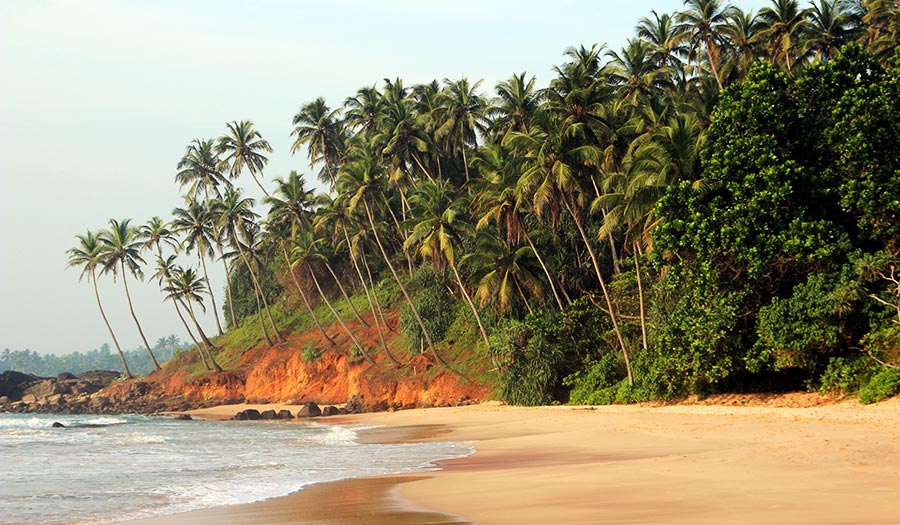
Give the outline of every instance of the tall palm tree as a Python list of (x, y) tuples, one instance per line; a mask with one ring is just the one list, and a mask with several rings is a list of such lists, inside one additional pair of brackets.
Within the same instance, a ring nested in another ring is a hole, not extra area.
[[(173, 213), (173, 226), (178, 234), (183, 236), (181, 247), (189, 253), (196, 250), (203, 271), (204, 281), (208, 287), (214, 315), (219, 335), (224, 333), (220, 320), (213, 290), (210, 284), (208, 272), (205, 259), (214, 257), (214, 247), (217, 243), (218, 235), (213, 212), (209, 207), (196, 199), (188, 200), (187, 208), (174, 208)], [(230, 284), (229, 282), (226, 287), (228, 295), (232, 326), (236, 323)], [(229, 274), (228, 264), (224, 259), (226, 280)]]
[(296, 153), (301, 147), (306, 146), (311, 168), (315, 168), (315, 164), (322, 163), (324, 167), (318, 179), (323, 182), (328, 182), (333, 188), (339, 162), (343, 154), (344, 146), (344, 132), (338, 117), (339, 109), (331, 110), (326, 103), (324, 99), (320, 97), (302, 107), (299, 112), (294, 115), (292, 122), (294, 128), (291, 135), (296, 137), (291, 149), (291, 153)]
[(374, 364), (374, 360), (368, 354), (360, 341), (345, 323), (324, 292), (318, 279), (316, 271), (312, 266), (315, 262), (330, 268), (327, 258), (322, 252), (322, 246), (321, 239), (316, 239), (313, 230), (300, 230), (292, 239), (293, 248), (291, 265), (307, 270), (321, 298), (336, 320), (366, 360)]
[[(206, 351), (206, 357), (216, 372), (223, 372), (221, 366), (216, 362), (212, 352), (213, 347), (200, 326), (193, 308), (193, 303), (197, 303), (205, 311), (202, 295), (207, 287), (202, 278), (197, 275), (191, 267), (186, 269), (175, 266), (171, 271), (171, 276), (168, 280), (167, 293), (166, 299), (181, 301), (187, 305), (188, 311), (197, 331), (207, 344)], [(204, 345), (198, 345), (198, 350), (203, 358)]]
[(525, 80), (526, 73), (522, 72), (496, 84), (495, 89), (497, 96), (491, 101), (491, 105), (487, 108), (486, 115), (491, 121), (490, 127), (494, 134), (501, 138), (509, 131), (527, 132), (529, 122), (541, 103), (541, 93), (535, 89), (536, 77), (532, 76), (529, 80)]
[(808, 11), (808, 22), (804, 37), (803, 48), (804, 54), (812, 54), (820, 61), (827, 63), (844, 44), (856, 40), (862, 33), (861, 14), (858, 10), (851, 7), (846, 0), (819, 0), (818, 3), (811, 1), (811, 7)]
[(500, 313), (508, 313), (511, 309), (516, 297), (520, 298), (523, 305), (529, 312), (533, 311), (524, 290), (528, 290), (534, 295), (540, 295), (541, 291), (540, 281), (530, 268), (529, 259), (533, 254), (529, 245), (515, 248), (508, 243), (485, 230), (481, 230), (476, 237), (475, 249), (461, 258), (460, 264), (474, 267), (474, 277), (478, 283), (476, 294), (482, 304), (491, 303)]
[[(261, 302), (273, 332), (278, 343), (283, 343), (284, 339), (278, 330), (270, 311), (268, 301), (262, 289), (255, 271), (248, 257), (241, 240), (247, 235), (248, 227), (253, 224), (258, 216), (252, 209), (255, 201), (251, 198), (244, 198), (239, 189), (229, 188), (225, 192), (213, 211), (218, 218), (218, 225), (229, 244), (235, 249), (248, 271), (259, 301)], [(263, 332), (269, 345), (273, 344), (264, 328)], [(262, 324), (262, 314), (260, 310), (259, 315)]]
[[(171, 284), (170, 280), (174, 279), (174, 272), (177, 267), (175, 263), (177, 256), (172, 255), (165, 259), (160, 256), (157, 260), (157, 267), (156, 272), (153, 277), (157, 280), (159, 285), (164, 292), (170, 292), (169, 288)], [(174, 296), (170, 297), (167, 295), (165, 299), (171, 300), (174, 304), (179, 317), (185, 329), (198, 351), (208, 371), (212, 369), (209, 364), (201, 348), (201, 342), (197, 340), (192, 331), (184, 316), (181, 312), (182, 306), (190, 316), (189, 308), (181, 296)], [(216, 348), (201, 330), (198, 334), (209, 347)]]
[(440, 96), (440, 105), (437, 109), (437, 119), (440, 124), (436, 127), (435, 135), (438, 140), (445, 140), (449, 147), (449, 151), (461, 152), (466, 181), (470, 180), (466, 150), (468, 146), (477, 147), (477, 134), (486, 132), (488, 122), (484, 114), (487, 108), (487, 100), (477, 92), (483, 80), (480, 80), (471, 85), (466, 77), (455, 81), (444, 78), (444, 87)]
[(617, 86), (621, 98), (637, 105), (639, 99), (657, 94), (661, 90), (674, 87), (671, 79), (675, 71), (671, 67), (658, 65), (658, 61), (654, 56), (654, 45), (648, 42), (638, 39), (628, 39), (628, 45), (619, 52), (609, 50), (606, 54), (612, 59), (607, 67), (607, 77), (612, 84)]
[(637, 37), (652, 45), (651, 60), (659, 67), (667, 67), (683, 73), (683, 66), (682, 59), (688, 55), (688, 50), (683, 41), (678, 36), (676, 18), (672, 15), (666, 13), (660, 14), (654, 10), (650, 10), (654, 18), (645, 17), (640, 20), (636, 28)]
[(382, 178), (378, 172), (378, 168), (370, 153), (365, 151), (353, 157), (353, 161), (345, 164), (339, 175), (338, 184), (338, 193), (348, 198), (348, 207), (351, 212), (362, 209), (365, 213), (373, 237), (383, 258), (423, 333), (430, 351), (438, 363), (445, 364), (435, 347), (430, 334), (421, 317), (405, 286), (399, 277), (392, 263), (379, 234), (379, 229), (376, 225), (373, 210), (374, 205), (372, 201), (383, 196), (381, 185)]
[(177, 165), (176, 181), (182, 189), (188, 185), (187, 198), (192, 199), (202, 194), (208, 207), (211, 197), (221, 195), (222, 188), (226, 188), (231, 185), (230, 181), (221, 173), (220, 160), (216, 153), (215, 141), (211, 139), (206, 140), (194, 139), (187, 147), (185, 153)]
[(291, 267), (291, 259), (288, 248), (288, 244), (301, 228), (308, 228), (311, 222), (313, 198), (313, 190), (306, 190), (304, 178), (295, 171), (291, 171), (287, 180), (275, 179), (276, 189), (273, 196), (269, 196), (264, 200), (271, 207), (267, 219), (269, 233), (277, 237), (277, 243), (288, 267), (291, 278), (300, 295), (303, 302), (322, 336), (334, 347), (335, 343), (323, 327), (295, 273)]
[(677, 14), (676, 18), (678, 25), (676, 30), (687, 43), (690, 57), (699, 65), (704, 57), (720, 90), (724, 86), (719, 70), (720, 60), (720, 48), (726, 44), (724, 30), (733, 9), (730, 5), (723, 5), (722, 0), (685, 0), (684, 4), (688, 9)]
[(344, 103), (345, 112), (344, 113), (345, 124), (348, 128), (353, 130), (366, 136), (370, 136), (376, 132), (379, 124), (378, 122), (382, 114), (384, 102), (381, 94), (374, 85), (373, 86), (360, 88), (357, 92), (355, 96), (347, 98)]
[(490, 347), (488, 337), (479, 313), (467, 290), (458, 270), (457, 255), (462, 240), (462, 234), (465, 228), (464, 215), (465, 204), (461, 198), (454, 198), (447, 181), (433, 182), (426, 181), (421, 184), (417, 192), (410, 197), (413, 205), (415, 224), (409, 237), (405, 243), (411, 247), (417, 247), (417, 252), (424, 258), (431, 258), (437, 273), (446, 265), (450, 268), (460, 290), (474, 315), (486, 347)]
[(804, 34), (810, 24), (806, 17), (809, 10), (800, 8), (798, 0), (771, 0), (772, 5), (761, 9), (758, 16), (761, 27), (758, 36), (768, 42), (770, 62), (774, 64), (780, 64), (788, 71), (792, 71), (799, 58)]
[(100, 245), (100, 259), (104, 273), (113, 273), (114, 277), (120, 273), (131, 315), (156, 371), (161, 368), (154, 355), (135, 313), (127, 284), (127, 274), (129, 270), (136, 279), (143, 279), (143, 273), (140, 267), (145, 261), (140, 257), (141, 242), (138, 236), (137, 229), (130, 226), (130, 219), (116, 220), (112, 218), (109, 222), (110, 227), (99, 234)]
[(728, 24), (723, 28), (729, 42), (728, 62), (727, 63), (731, 78), (737, 81), (745, 78), (751, 67), (763, 54), (761, 41), (757, 36), (760, 26), (759, 20), (753, 11), (745, 12), (735, 7), (728, 17)]
[(245, 167), (261, 191), (268, 197), (269, 194), (256, 176), (261, 174), (269, 159), (263, 153), (271, 153), (272, 149), (268, 142), (262, 138), (258, 131), (254, 129), (252, 121), (234, 121), (226, 124), (228, 129), (227, 133), (219, 138), (216, 145), (217, 154), (224, 155), (220, 163), (221, 168), (227, 167), (230, 177), (235, 179), (239, 176)]
[(100, 298), (96, 280), (97, 276), (96, 271), (101, 262), (102, 256), (102, 244), (98, 235), (88, 230), (84, 235), (76, 235), (79, 245), (68, 250), (69, 258), (67, 267), (82, 267), (81, 279), (87, 277), (93, 285), (95, 296), (100, 313), (113, 341), (117, 352), (121, 360), (125, 377), (129, 380), (133, 377), (117, 339), (105, 314)]

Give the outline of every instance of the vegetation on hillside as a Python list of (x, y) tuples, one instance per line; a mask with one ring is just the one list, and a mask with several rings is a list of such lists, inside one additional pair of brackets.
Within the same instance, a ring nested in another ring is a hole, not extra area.
[[(889, 0), (776, 0), (755, 14), (717, 0), (687, 0), (681, 13), (652, 13), (638, 22), (634, 37), (619, 47), (571, 47), (545, 89), (526, 73), (514, 74), (487, 93), (481, 82), (459, 77), (408, 87), (399, 77), (363, 87), (335, 107), (321, 98), (301, 105), (293, 120), (293, 153), (303, 153), (327, 193), (314, 195), (301, 173), (268, 178), (265, 169), (272, 148), (250, 121), (230, 122), (222, 137), (192, 140), (177, 166), (176, 181), (186, 194), (170, 221), (155, 218), (136, 229), (126, 220), (110, 222), (110, 229), (81, 235), (69, 262), (92, 281), (105, 274), (135, 276), (155, 257), (160, 288), (178, 313), (208, 371), (221, 369), (215, 357), (241, 327), (241, 343), (280, 345), (289, 331), (304, 327), (322, 335), (317, 352), (337, 350), (403, 367), (397, 351), (428, 354), (436, 365), (452, 365), (445, 351), (462, 339), (500, 375), (500, 396), (513, 403), (608, 403), (726, 391), (815, 389), (896, 393), (900, 351), (900, 93), (900, 5)], [(389, 348), (384, 312), (395, 300), (403, 304), (400, 323), (407, 348)], [(382, 344), (369, 348), (355, 336), (352, 326), (377, 326)], [(204, 334), (195, 316), (210, 304), (220, 339)], [(355, 348), (335, 349), (324, 322), (334, 320)], [(236, 182), (249, 180), (267, 195), (260, 204), (244, 196)], [(165, 251), (197, 255), (197, 268), (180, 267)], [(209, 283), (207, 264), (224, 264), (227, 283)], [(224, 286), (226, 299), (220, 313), (213, 291)], [(384, 289), (397, 290), (388, 301), (378, 295)]]
[[(54, 377), (65, 372), (76, 374), (97, 370), (123, 371), (119, 356), (113, 353), (108, 344), (104, 344), (99, 348), (84, 352), (72, 352), (64, 354), (42, 354), (28, 349), (22, 350), (12, 350), (6, 347), (0, 354), (0, 371), (11, 370), (33, 374), (40, 377)], [(181, 342), (177, 336), (171, 335), (159, 339), (152, 348), (155, 357), (163, 364), (173, 358), (176, 354), (189, 348)], [(148, 374), (154, 370), (154, 365), (144, 347), (123, 351), (132, 373), (139, 375)]]

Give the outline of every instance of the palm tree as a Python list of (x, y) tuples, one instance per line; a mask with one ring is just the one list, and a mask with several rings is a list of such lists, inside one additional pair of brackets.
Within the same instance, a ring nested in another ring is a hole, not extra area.
[(560, 123), (551, 119), (545, 123), (546, 129), (534, 125), (529, 134), (511, 133), (504, 142), (523, 154), (526, 163), (518, 185), (519, 195), (531, 196), (534, 209), (538, 216), (549, 211), (554, 224), (561, 208), (565, 208), (573, 219), (590, 258), (604, 297), (612, 325), (624, 357), (629, 379), (629, 384), (633, 384), (630, 361), (628, 353), (597, 256), (585, 229), (584, 220), (585, 196), (581, 173), (589, 163), (599, 164), (601, 154), (594, 145), (574, 145), (566, 142), (560, 134)]
[(149, 354), (155, 369), (160, 370), (161, 368), (154, 355), (135, 313), (127, 284), (127, 274), (129, 270), (135, 278), (142, 279), (143, 275), (140, 266), (145, 262), (140, 256), (141, 243), (138, 237), (137, 229), (130, 226), (130, 219), (116, 220), (112, 218), (109, 222), (110, 227), (99, 234), (100, 246), (100, 260), (105, 274), (111, 272), (115, 276), (121, 272), (122, 281), (130, 311), (141, 338)]
[(675, 16), (665, 13), (659, 14), (654, 10), (650, 10), (654, 18), (644, 17), (639, 21), (636, 30), (638, 38), (652, 45), (651, 60), (659, 67), (668, 67), (683, 74), (683, 67), (682, 58), (688, 56), (688, 50), (678, 35)]
[(529, 258), (534, 255), (529, 246), (515, 247), (482, 229), (476, 237), (476, 247), (472, 252), (467, 254), (461, 259), (460, 264), (474, 267), (474, 277), (478, 283), (477, 294), (482, 304), (492, 303), (500, 313), (508, 313), (514, 303), (514, 298), (518, 296), (529, 313), (533, 311), (525, 294), (525, 289), (536, 295), (541, 295), (540, 281), (530, 268)]
[[(223, 372), (221, 366), (216, 362), (212, 353), (214, 346), (210, 343), (197, 319), (193, 306), (195, 302), (205, 311), (202, 295), (207, 287), (204, 279), (198, 276), (192, 268), (184, 269), (176, 266), (171, 271), (171, 276), (168, 280), (168, 286), (164, 289), (168, 292), (166, 298), (170, 300), (183, 302), (187, 305), (188, 311), (196, 329), (208, 346), (206, 347), (207, 357), (216, 372)], [(197, 345), (202, 358), (204, 345)]]
[(86, 277), (92, 282), (98, 307), (100, 313), (113, 341), (122, 363), (124, 374), (127, 379), (132, 379), (133, 377), (117, 339), (105, 314), (98, 291), (96, 269), (101, 264), (102, 252), (102, 244), (98, 235), (88, 230), (84, 235), (76, 235), (80, 245), (68, 250), (69, 258), (67, 267), (82, 267), (81, 279)]
[(487, 103), (484, 97), (476, 92), (483, 81), (480, 80), (472, 84), (465, 78), (454, 81), (444, 78), (445, 87), (442, 91), (440, 97), (440, 105), (437, 110), (437, 119), (440, 123), (436, 130), (435, 135), (437, 139), (446, 141), (449, 151), (461, 152), (464, 166), (466, 181), (470, 180), (466, 150), (468, 146), (477, 147), (477, 133), (483, 133), (487, 128), (488, 123), (485, 114)]
[(226, 188), (232, 185), (221, 172), (220, 161), (215, 150), (215, 143), (213, 139), (205, 140), (194, 139), (188, 146), (185, 153), (177, 165), (178, 171), (175, 178), (180, 187), (189, 186), (187, 193), (187, 198), (192, 199), (202, 192), (208, 207), (211, 195), (220, 196), (222, 187)]
[(316, 272), (312, 267), (313, 263), (319, 263), (331, 269), (322, 250), (321, 239), (316, 239), (314, 233), (310, 230), (300, 230), (292, 239), (293, 246), (292, 255), (292, 267), (306, 268), (320, 296), (336, 320), (358, 349), (361, 355), (368, 361), (374, 364), (374, 360), (369, 356), (362, 344), (349, 328), (335, 309), (320, 285)]
[(885, 61), (891, 58), (900, 43), (900, 7), (895, 0), (862, 0), (861, 5), (854, 9), (862, 14), (862, 21), (866, 29), (861, 39), (870, 53), (880, 60)]
[(473, 312), (487, 349), (490, 345), (487, 334), (479, 313), (466, 288), (459, 273), (457, 263), (457, 253), (462, 240), (462, 233), (465, 228), (463, 217), (465, 204), (461, 199), (455, 198), (445, 181), (435, 183), (426, 180), (410, 199), (413, 206), (415, 224), (406, 244), (411, 247), (417, 247), (417, 252), (424, 258), (430, 258), (435, 267), (435, 272), (439, 273), (445, 264), (450, 268), (463, 296)]
[(843, 45), (857, 39), (862, 33), (863, 29), (858, 10), (849, 8), (847, 0), (819, 0), (819, 3), (811, 2), (812, 7), (808, 10), (808, 20), (803, 45), (805, 54), (814, 54), (818, 60), (827, 63)]
[(295, 153), (302, 147), (306, 145), (311, 169), (321, 162), (324, 166), (322, 173), (319, 177), (320, 182), (328, 182), (333, 188), (339, 162), (343, 154), (344, 144), (344, 132), (338, 118), (339, 110), (331, 110), (327, 105), (324, 99), (320, 97), (302, 107), (298, 113), (293, 117), (292, 123), (295, 127), (290, 135), (297, 136), (291, 148), (291, 153)]
[(733, 9), (730, 5), (723, 6), (722, 0), (685, 0), (684, 4), (689, 8), (675, 15), (678, 25), (676, 30), (688, 44), (690, 58), (701, 64), (701, 47), (707, 62), (719, 88), (723, 87), (722, 78), (719, 71), (720, 59), (720, 48), (726, 44), (724, 30)]
[[(239, 189), (229, 188), (224, 194), (222, 200), (217, 203), (214, 215), (218, 216), (218, 225), (229, 244), (234, 247), (249, 273), (257, 296), (258, 310), (264, 310), (267, 316), (278, 343), (284, 342), (270, 313), (268, 301), (261, 287), (257, 276), (247, 256), (242, 240), (247, 234), (248, 227), (253, 224), (258, 216), (252, 209), (255, 201), (251, 198), (243, 198)], [(264, 327), (263, 332), (268, 344), (273, 345)], [(260, 320), (262, 324), (262, 312), (259, 311)], [(264, 308), (260, 309), (260, 300)]]
[(392, 275), (422, 331), (429, 349), (439, 364), (446, 364), (437, 352), (429, 332), (407, 290), (397, 273), (389, 257), (379, 234), (379, 230), (375, 223), (372, 200), (383, 195), (380, 185), (382, 178), (377, 170), (377, 166), (369, 153), (364, 151), (354, 157), (352, 162), (345, 164), (339, 175), (338, 186), (339, 194), (345, 195), (348, 200), (349, 211), (353, 212), (361, 208), (364, 210), (371, 232), (382, 256)]
[(345, 115), (345, 125), (350, 129), (352, 129), (366, 136), (370, 136), (376, 132), (378, 128), (378, 122), (382, 114), (384, 102), (381, 94), (374, 85), (373, 86), (360, 88), (354, 97), (349, 97), (344, 101)]
[(781, 63), (787, 71), (792, 71), (799, 53), (804, 33), (808, 27), (809, 23), (806, 17), (808, 10), (800, 8), (798, 0), (771, 0), (772, 6), (761, 9), (758, 16), (761, 28), (757, 36), (767, 42), (770, 50), (769, 57), (771, 63), (776, 64)]
[[(177, 208), (173, 210), (174, 219), (172, 224), (176, 231), (184, 237), (181, 246), (189, 253), (196, 250), (203, 271), (204, 281), (207, 284), (219, 336), (224, 333), (220, 320), (213, 290), (209, 282), (208, 270), (205, 261), (207, 257), (214, 258), (214, 251), (213, 246), (217, 244), (218, 235), (215, 223), (216, 219), (211, 209), (195, 199), (188, 201), (186, 208)], [(232, 323), (234, 327), (236, 320), (233, 308), (233, 303), (230, 282), (226, 287)], [(228, 266), (224, 259), (226, 280), (230, 274)]]
[[(166, 288), (171, 285), (170, 281), (174, 276), (173, 272), (176, 268), (175, 260), (178, 256), (172, 255), (165, 259), (160, 256), (157, 260), (157, 270), (153, 277), (157, 280), (159, 285), (163, 291), (171, 291)], [(195, 337), (189, 325), (181, 312), (182, 307), (190, 314), (188, 305), (183, 302), (183, 298), (178, 296), (173, 296), (171, 299), (173, 303), (187, 333), (200, 353), (202, 359), (208, 371), (211, 369), (200, 347), (201, 343)], [(214, 349), (214, 345), (208, 339), (203, 331), (198, 332), (205, 343)]]
[(277, 241), (289, 270), (290, 275), (308, 311), (322, 336), (334, 347), (335, 342), (325, 331), (306, 294), (291, 266), (291, 259), (287, 244), (296, 234), (299, 227), (309, 227), (312, 213), (313, 190), (306, 190), (304, 178), (295, 171), (291, 171), (287, 180), (275, 179), (276, 189), (273, 196), (266, 197), (265, 202), (271, 206), (268, 216), (268, 232), (275, 235)]
[(267, 164), (268, 158), (262, 153), (271, 153), (272, 149), (268, 142), (262, 138), (258, 131), (254, 129), (251, 121), (236, 121), (226, 124), (228, 132), (219, 138), (216, 147), (217, 154), (226, 156), (221, 160), (220, 167), (227, 167), (231, 178), (236, 179), (245, 167), (257, 185), (265, 195), (269, 195), (257, 177)]
[(640, 39), (629, 39), (627, 46), (619, 53), (609, 50), (606, 54), (612, 59), (607, 67), (607, 77), (612, 84), (617, 86), (621, 98), (634, 104), (638, 104), (638, 99), (651, 96), (664, 89), (669, 89), (673, 87), (671, 80), (674, 70), (667, 66), (659, 66), (654, 56), (654, 49), (653, 44)]
[(495, 88), (497, 96), (491, 103), (486, 112), (486, 116), (491, 120), (491, 129), (495, 135), (501, 138), (510, 131), (527, 132), (529, 122), (540, 105), (541, 95), (535, 88), (536, 77), (532, 76), (526, 83), (525, 77), (527, 73), (523, 72), (517, 75), (513, 75), (505, 81), (498, 82)]
[(760, 28), (759, 18), (752, 12), (744, 12), (736, 8), (728, 15), (728, 24), (723, 28), (729, 42), (728, 65), (732, 79), (737, 80), (745, 78), (751, 67), (762, 55), (762, 46), (757, 35)]

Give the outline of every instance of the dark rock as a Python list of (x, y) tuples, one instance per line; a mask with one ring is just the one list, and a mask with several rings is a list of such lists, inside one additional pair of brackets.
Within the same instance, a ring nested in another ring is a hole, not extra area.
[(97, 370), (81, 373), (77, 377), (80, 381), (91, 384), (99, 390), (108, 386), (118, 379), (122, 373), (114, 371)]
[(65, 428), (65, 425), (59, 422), (55, 422), (52, 424), (52, 428)]
[(29, 394), (34, 396), (39, 399), (44, 398), (58, 394), (64, 394), (69, 393), (68, 387), (63, 384), (58, 382), (54, 379), (47, 379), (31, 384), (24, 390), (24, 394)]
[(345, 409), (348, 414), (362, 413), (365, 412), (365, 407), (363, 399), (360, 395), (356, 394), (349, 397), (345, 405)]
[(338, 408), (333, 406), (326, 406), (322, 411), (322, 415), (325, 416), (331, 416), (338, 415), (340, 412)]
[(190, 421), (193, 419), (191, 415), (187, 414), (179, 414), (175, 415), (172, 419), (174, 420), (185, 421)]
[(290, 411), (291, 410), (283, 409), (279, 411), (277, 415), (278, 419), (288, 420), (289, 419), (294, 419), (294, 417)]
[(277, 419), (277, 415), (275, 411), (273, 410), (266, 410), (260, 413), (260, 419), (265, 420), (272, 420)]
[(233, 419), (238, 420), (258, 420), (262, 417), (259, 411), (254, 409), (248, 409), (238, 412)]
[(13, 401), (21, 399), (24, 390), (27, 384), (42, 380), (40, 378), (30, 374), (26, 374), (10, 370), (0, 373), (0, 396), (8, 397)]
[(297, 418), (308, 417), (317, 417), (321, 415), (322, 411), (315, 402), (310, 402), (302, 407), (297, 413)]
[(75, 379), (76, 379), (76, 376), (72, 374), (67, 372), (63, 372), (56, 377), (56, 381), (59, 382)]

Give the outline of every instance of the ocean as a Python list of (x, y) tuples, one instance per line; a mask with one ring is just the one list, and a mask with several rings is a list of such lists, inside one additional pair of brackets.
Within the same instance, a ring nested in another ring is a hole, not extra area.
[[(338, 426), (307, 422), (177, 421), (165, 418), (130, 415), (123, 416), (0, 414), (0, 524), (100, 524), (189, 511), (215, 506), (253, 502), (285, 495), (311, 484), (347, 478), (432, 470), (435, 461), (471, 454), (471, 447), (456, 443), (358, 444), (357, 433), (367, 427)], [(66, 428), (53, 428), (54, 421), (64, 424)]]

